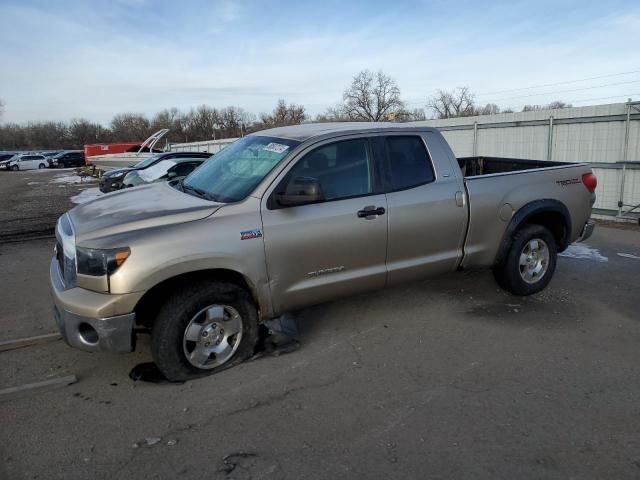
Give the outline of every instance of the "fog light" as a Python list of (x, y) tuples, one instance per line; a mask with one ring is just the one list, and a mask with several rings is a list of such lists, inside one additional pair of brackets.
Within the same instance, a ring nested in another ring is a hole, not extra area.
[(98, 344), (99, 336), (97, 332), (92, 326), (87, 323), (79, 323), (78, 329), (80, 336), (84, 342), (93, 345)]

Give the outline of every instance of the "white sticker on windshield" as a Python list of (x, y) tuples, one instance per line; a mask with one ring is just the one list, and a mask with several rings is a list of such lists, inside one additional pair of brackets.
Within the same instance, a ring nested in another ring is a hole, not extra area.
[(265, 150), (276, 153), (280, 154), (287, 150), (289, 146), (272, 142), (263, 147), (263, 150)]

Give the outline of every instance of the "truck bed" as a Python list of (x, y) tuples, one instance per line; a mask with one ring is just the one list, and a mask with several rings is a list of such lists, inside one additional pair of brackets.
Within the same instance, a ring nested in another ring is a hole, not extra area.
[(550, 161), (533, 160), (480, 156), (474, 157), (463, 157), (457, 159), (464, 177), (478, 176), (519, 171), (551, 167), (564, 166), (568, 166), (572, 165), (571, 163)]

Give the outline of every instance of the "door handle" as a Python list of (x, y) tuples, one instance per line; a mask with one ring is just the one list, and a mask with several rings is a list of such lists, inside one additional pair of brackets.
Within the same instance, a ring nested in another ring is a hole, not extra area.
[(385, 208), (381, 207), (367, 206), (357, 212), (358, 218), (365, 218), (369, 219), (379, 215), (384, 215), (386, 212)]

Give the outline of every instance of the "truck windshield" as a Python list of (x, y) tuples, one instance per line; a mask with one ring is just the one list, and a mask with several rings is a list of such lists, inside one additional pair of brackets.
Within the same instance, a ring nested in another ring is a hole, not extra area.
[(212, 200), (227, 203), (237, 202), (249, 195), (268, 173), (292, 150), (301, 142), (292, 140), (265, 136), (247, 136), (236, 141), (206, 161), (202, 166), (186, 177), (183, 183), (186, 191), (190, 190), (204, 193), (206, 197)]

